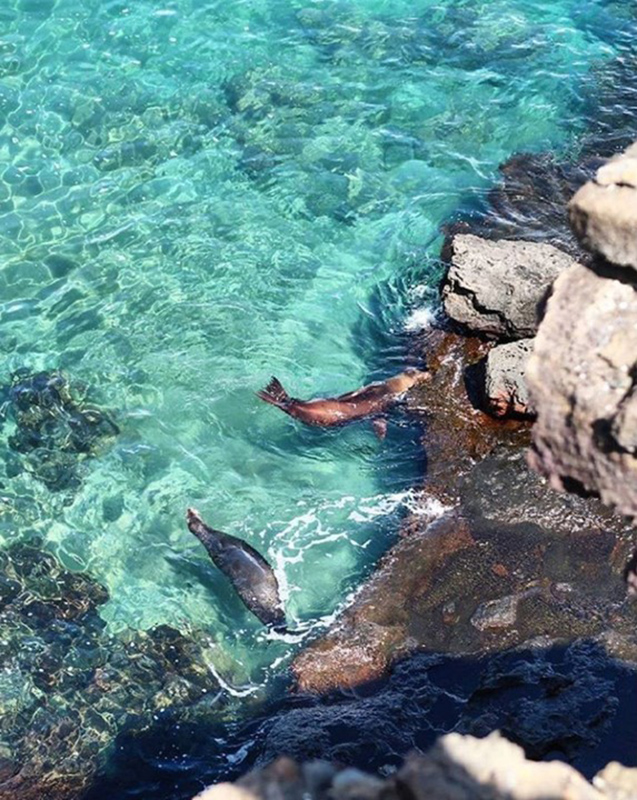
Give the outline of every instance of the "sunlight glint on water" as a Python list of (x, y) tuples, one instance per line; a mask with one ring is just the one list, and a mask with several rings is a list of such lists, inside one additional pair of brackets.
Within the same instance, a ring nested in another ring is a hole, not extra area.
[[(114, 631), (163, 624), (212, 631), (220, 646), (216, 670), (233, 686), (261, 681), (292, 645), (263, 634), (185, 528), (183, 511), (192, 503), (211, 524), (249, 540), (277, 566), (292, 624), (319, 623), (336, 610), (391, 542), (419, 474), (418, 430), (402, 421), (381, 445), (366, 424), (334, 432), (305, 430), (253, 395), (274, 373), (298, 397), (342, 392), (404, 368), (407, 349), (401, 333), (429, 319), (430, 295), (421, 289), (437, 275), (438, 228), (463, 198), (484, 195), (496, 177), (498, 164), (520, 150), (568, 152), (583, 126), (579, 84), (592, 67), (613, 57), (613, 45), (592, 36), (585, 20), (601, 12), (601, 4), (576, 2), (324, 2), (180, 0), (165, 3), (88, 0), (5, 0), (0, 11), (0, 150), (0, 280), (4, 384), (15, 369), (63, 369), (71, 381), (85, 382), (123, 430), (112, 446), (84, 464), (80, 489), (54, 493), (23, 470), (3, 478), (4, 540), (39, 533), (69, 567), (85, 569), (107, 585), (111, 598), (102, 613)], [(374, 296), (391, 297), (380, 314)], [(415, 276), (412, 287), (400, 284), (403, 275)], [(6, 435), (0, 446), (10, 461)]]

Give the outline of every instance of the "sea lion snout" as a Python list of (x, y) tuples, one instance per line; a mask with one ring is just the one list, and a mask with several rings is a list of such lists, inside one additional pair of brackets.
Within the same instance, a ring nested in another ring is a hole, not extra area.
[(202, 519), (201, 516), (197, 510), (191, 507), (188, 507), (186, 513), (186, 520), (188, 527), (192, 530), (193, 527), (202, 523)]

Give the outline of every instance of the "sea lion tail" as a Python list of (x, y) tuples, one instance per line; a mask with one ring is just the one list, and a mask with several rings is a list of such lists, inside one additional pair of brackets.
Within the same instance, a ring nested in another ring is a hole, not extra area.
[(280, 408), (286, 408), (290, 403), (292, 398), (288, 394), (280, 382), (276, 377), (272, 376), (271, 380), (265, 388), (256, 393), (258, 397), (268, 403)]

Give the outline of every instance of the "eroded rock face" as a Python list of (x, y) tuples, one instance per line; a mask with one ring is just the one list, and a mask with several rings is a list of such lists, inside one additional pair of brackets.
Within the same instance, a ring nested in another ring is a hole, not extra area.
[(523, 339), (518, 341), (495, 346), (488, 354), (486, 369), (486, 398), (489, 411), (496, 416), (501, 417), (513, 415), (527, 416), (533, 413), (528, 391), (525, 374), (528, 360), (533, 349), (533, 339)]
[(551, 245), (519, 241), (488, 241), (472, 235), (456, 235), (451, 244), (451, 265), (442, 288), (443, 305), (449, 317), (467, 327), (472, 331), (509, 339), (517, 339), (535, 335), (538, 325), (538, 308), (555, 278), (563, 271), (575, 263), (571, 257)]
[(599, 493), (603, 500), (628, 516), (637, 514), (637, 294), (631, 284), (617, 279), (615, 275), (602, 275), (581, 266), (574, 266), (560, 276), (555, 283), (527, 370), (527, 377), (532, 401), (539, 415), (533, 431), (532, 465), (550, 478), (553, 485), (561, 489), (575, 481), (589, 491)]
[[(594, 180), (586, 183), (575, 195), (569, 204), (569, 215), (573, 229), (584, 245), (594, 252), (601, 255), (614, 264), (637, 270), (637, 143), (598, 169)], [(632, 280), (637, 280), (637, 275), (633, 274)]]

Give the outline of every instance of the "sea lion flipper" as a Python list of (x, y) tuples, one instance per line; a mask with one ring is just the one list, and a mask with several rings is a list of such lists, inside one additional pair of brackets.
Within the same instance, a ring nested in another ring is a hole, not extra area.
[(377, 417), (372, 420), (372, 426), (375, 433), (378, 439), (382, 441), (386, 436), (388, 423), (386, 417)]
[(266, 402), (281, 408), (285, 408), (289, 404), (291, 399), (279, 380), (274, 376), (272, 376), (271, 380), (265, 388), (256, 393), (258, 397)]

